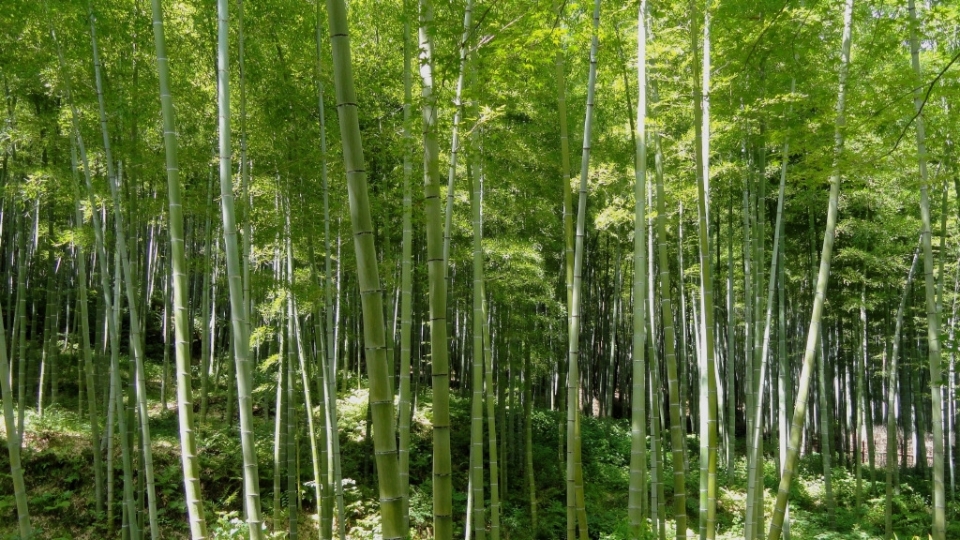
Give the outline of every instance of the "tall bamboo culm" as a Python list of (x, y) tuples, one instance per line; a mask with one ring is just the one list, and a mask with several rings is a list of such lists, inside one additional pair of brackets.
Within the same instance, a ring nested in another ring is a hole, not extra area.
[(3, 411), (6, 433), (6, 441), (9, 457), (11, 475), (14, 487), (14, 494), (17, 511), (18, 529), (21, 539), (28, 539), (32, 538), (33, 531), (29, 514), (28, 501), (21, 458), (19, 438), (11, 434), (16, 434), (16, 425), (13, 398), (13, 393), (10, 382), (10, 368), (7, 355), (6, 333), (2, 314), (0, 314), (0, 390), (3, 403)]
[[(931, 235), (931, 219), (926, 158), (925, 127), (923, 113), (923, 96), (922, 87), (918, 86), (914, 88), (914, 106), (916, 114), (916, 140), (920, 181), (920, 199), (922, 227), (921, 234), (921, 245), (923, 254), (925, 294), (928, 328), (928, 355), (932, 411), (933, 443), (933, 511), (932, 534), (933, 540), (945, 540), (946, 530), (946, 510), (944, 476), (943, 393), (941, 372), (940, 315), (937, 305)], [(911, 63), (915, 75), (918, 79), (922, 76), (919, 57), (918, 22), (914, 0), (908, 0), (910, 35)]]
[(367, 358), (367, 368), (370, 385), (370, 402), (381, 511), (381, 528), (384, 540), (400, 540), (408, 534), (403, 529), (403, 507), (394, 424), (393, 398), (388, 372), (383, 304), (373, 230), (358, 114), (357, 96), (354, 87), (346, 6), (344, 0), (327, 0), (329, 33), (332, 44), (334, 82), (349, 200), (362, 309), (364, 342)]
[[(669, 414), (672, 457), (674, 472), (674, 512), (676, 527), (676, 539), (681, 540), (687, 537), (686, 497), (685, 488), (685, 445), (682, 433), (682, 419), (679, 391), (678, 367), (676, 362), (674, 318), (671, 285), (670, 266), (667, 253), (666, 212), (662, 153), (659, 132), (653, 131), (653, 136), (657, 154), (656, 159), (656, 194), (657, 214), (656, 221), (657, 233), (660, 239), (657, 243), (659, 270), (659, 283), (661, 316), (663, 331), (663, 356), (666, 366), (668, 380)], [(653, 101), (658, 101), (655, 85), (651, 89)]]
[[(106, 322), (110, 353), (110, 405), (118, 404), (117, 411), (122, 400), (119, 377), (119, 337), (117, 319), (113, 315), (117, 298), (110, 285), (110, 275), (103, 239), (103, 231), (98, 212), (93, 210), (92, 215), (97, 260), (100, 266), (101, 291), (106, 314)], [(135, 512), (133, 490), (131, 438), (127, 436), (128, 418), (126, 414), (117, 414), (121, 434), (121, 452), (123, 467), (123, 506), (126, 519), (124, 527), (129, 529), (123, 533), (139, 538), (140, 532), (137, 521), (130, 518)], [(66, 65), (60, 43), (51, 25), (50, 32), (56, 48), (65, 96), (70, 108), (72, 135), (78, 149), (87, 187), (91, 186), (91, 171), (85, 145), (80, 130), (78, 110), (73, 101), (70, 81), (66, 69)], [(75, 188), (75, 199), (78, 223), (82, 223), (79, 208), (80, 195), (79, 188)], [(72, 150), (71, 154), (73, 169), (78, 170), (76, 152)], [(108, 412), (108, 434), (113, 421)], [(107, 527), (113, 527), (112, 521)], [(45, 2), (44, 9), (48, 9)]]
[[(88, 12), (91, 31), (91, 36), (99, 117), (105, 153), (107, 176), (113, 203), (117, 247), (125, 292), (127, 297), (130, 322), (130, 342), (133, 353), (133, 380), (141, 431), (142, 467), (145, 473), (148, 503), (149, 524), (152, 538), (159, 539), (159, 528), (151, 440), (147, 402), (144, 364), (146, 360), (137, 292), (135, 288), (136, 280), (127, 247), (125, 218), (122, 210), (118, 185), (121, 181), (122, 167), (115, 173), (112, 155), (102, 88), (99, 55), (96, 38), (95, 19), (88, 2)], [(88, 194), (92, 196), (93, 192), (88, 174)]]
[(403, 0), (403, 22), (404, 26), (403, 43), (403, 75), (404, 93), (403, 116), (403, 142), (404, 146), (403, 169), (403, 198), (401, 262), (400, 332), (400, 365), (398, 377), (399, 396), (398, 403), (398, 421), (399, 469), (403, 507), (403, 531), (409, 531), (409, 455), (411, 410), (411, 375), (412, 289), (412, 198), (411, 181), (413, 166), (411, 158), (412, 148), (412, 137), (410, 128), (412, 103), (411, 34), (411, 21), (412, 15), (409, 0)]
[(231, 172), (231, 150), (228, 29), (229, 15), (227, 0), (218, 0), (218, 100), (221, 208), (223, 219), (224, 249), (226, 257), (229, 297), (231, 309), (231, 325), (237, 384), (238, 411), (240, 418), (240, 435), (243, 461), (244, 503), (245, 514), (251, 540), (259, 540), (263, 537), (258, 468), (253, 429), (252, 398), (252, 368), (247, 307), (247, 300), (244, 296), (243, 279), (237, 235), (236, 211)]
[(631, 539), (638, 540), (645, 531), (647, 521), (644, 512), (646, 508), (647, 470), (646, 441), (646, 361), (644, 348), (646, 344), (646, 320), (645, 316), (647, 271), (646, 197), (647, 169), (646, 125), (647, 92), (646, 85), (646, 33), (645, 14), (647, 6), (646, 0), (640, 0), (637, 19), (638, 98), (635, 142), (635, 183), (634, 187), (635, 205), (634, 225), (633, 328), (631, 410), (631, 451), (628, 508)]
[(709, 112), (710, 64), (710, 2), (706, 1), (703, 8), (703, 53), (698, 58), (697, 49), (698, 10), (692, 9), (691, 39), (695, 62), (699, 59), (702, 66), (702, 74), (694, 73), (694, 94), (693, 98), (695, 135), (698, 143), (695, 147), (696, 175), (698, 182), (698, 203), (700, 278), (700, 337), (697, 341), (702, 350), (699, 355), (700, 405), (700, 505), (699, 527), (701, 538), (711, 540), (715, 537), (716, 527), (717, 457), (718, 407), (716, 375), (716, 352), (713, 274), (710, 245), (709, 216), (710, 187), (709, 162), (710, 117)]
[[(897, 388), (898, 383), (897, 379), (898, 365), (901, 348), (900, 340), (907, 301), (912, 285), (919, 258), (919, 249), (914, 253), (896, 314), (895, 327), (892, 346), (892, 351), (888, 368), (887, 395), (887, 434), (897, 434), (897, 429), (895, 409), (898, 395)], [(890, 540), (894, 537), (892, 520), (893, 510), (895, 474), (897, 465), (896, 459), (888, 458), (886, 465), (885, 530), (885, 539)], [(897, 436), (887, 436), (887, 456), (897, 456)]]
[(473, 230), (473, 318), (472, 324), (473, 342), (471, 370), (470, 374), (472, 395), (471, 404), (470, 480), (473, 509), (472, 513), (473, 539), (478, 540), (485, 540), (486, 526), (484, 512), (483, 449), (483, 366), (484, 345), (483, 334), (484, 315), (483, 302), (483, 283), (482, 220), (482, 177), (473, 179), (468, 171), (468, 177), (471, 181), (471, 211)]
[(767, 540), (780, 540), (791, 484), (799, 454), (815, 354), (820, 336), (820, 324), (825, 298), (835, 236), (841, 176), (840, 159), (844, 145), (843, 131), (845, 124), (845, 101), (852, 37), (852, 25), (854, 0), (846, 0), (845, 5), (837, 103), (832, 170), (830, 178), (830, 190), (826, 223), (810, 323), (807, 334), (807, 339), (790, 432), (790, 441), (776, 500)]
[(599, 40), (600, 0), (595, 0), (593, 14), (593, 32), (591, 40), (590, 59), (584, 127), (574, 252), (573, 284), (568, 309), (569, 329), (568, 333), (569, 349), (567, 384), (567, 453), (566, 474), (568, 515), (567, 526), (567, 540), (573, 540), (576, 534), (575, 525), (570, 518), (572, 506), (575, 511), (581, 540), (586, 540), (587, 528), (585, 513), (581, 511), (582, 475), (580, 428), (580, 373), (579, 366), (580, 306), (585, 230), (591, 136), (593, 123)]
[(453, 532), (449, 397), (450, 374), (447, 335), (447, 290), (440, 197), (439, 149), (437, 138), (437, 111), (434, 85), (433, 52), (434, 13), (431, 0), (420, 0), (420, 71), (422, 82), (424, 165), (424, 204), (429, 292), (431, 371), (433, 396), (433, 506), (435, 539), (451, 540)]

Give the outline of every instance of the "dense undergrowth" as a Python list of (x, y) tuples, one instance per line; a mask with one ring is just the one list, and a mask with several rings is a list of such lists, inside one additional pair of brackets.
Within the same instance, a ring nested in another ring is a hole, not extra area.
[[(47, 409), (43, 417), (28, 411), (24, 458), (30, 507), (38, 539), (101, 538), (108, 534), (95, 510), (91, 447), (87, 423), (74, 412), (75, 403), (66, 402)], [(532, 417), (539, 525), (535, 536), (530, 525), (519, 414), (506, 468), (506, 485), (501, 484), (503, 538), (511, 540), (561, 539), (565, 533), (565, 486), (558, 442), (560, 416), (552, 411), (534, 410)], [(884, 525), (884, 471), (864, 472), (864, 502), (861, 514), (854, 511), (856, 477), (844, 467), (833, 468), (834, 520), (830, 523), (824, 501), (821, 458), (817, 453), (803, 457), (791, 497), (791, 530), (793, 539), (881, 539)], [(590, 536), (599, 540), (626, 540), (630, 442), (629, 424), (624, 420), (584, 418), (582, 424), (585, 493)], [(241, 452), (235, 425), (222, 419), (224, 401), (214, 399), (208, 423), (199, 429), (201, 479), (207, 517), (213, 539), (244, 538), (246, 526), (241, 520)], [(372, 447), (367, 430), (366, 391), (356, 390), (340, 395), (340, 431), (347, 532), (350, 539), (375, 539), (378, 532), (378, 511)], [(163, 538), (187, 538), (179, 453), (176, 411), (161, 409), (157, 395), (151, 395), (151, 421), (160, 526)], [(414, 539), (431, 538), (431, 438), (429, 396), (422, 399), (413, 423), (411, 447), (411, 525)], [(900, 492), (894, 499), (894, 524), (899, 538), (926, 537), (931, 519), (929, 480), (912, 470), (900, 473)], [(741, 538), (746, 495), (746, 467), (741, 457), (731, 477), (722, 467), (718, 472), (718, 538)], [(467, 400), (454, 397), (451, 404), (453, 456), (465, 456), (454, 461), (454, 506), (457, 534), (462, 536), (466, 509), (467, 459), (469, 444), (469, 408)], [(265, 418), (261, 409), (256, 419), (262, 502), (266, 520), (273, 518), (273, 420)], [(315, 538), (315, 504), (308, 441), (300, 440), (301, 538)], [(16, 538), (15, 507), (7, 453), (0, 451), (0, 539)], [(687, 509), (696, 527), (698, 482), (697, 441), (688, 437)], [(764, 467), (765, 506), (769, 517), (779, 478), (771, 453)], [(120, 496), (119, 448), (114, 461), (116, 498)], [(960, 522), (948, 524), (947, 538), (960, 538)], [(672, 514), (672, 483), (664, 485), (668, 514)], [(947, 514), (957, 516), (958, 503), (952, 502)], [(671, 478), (672, 468), (667, 462), (664, 477)], [(667, 535), (673, 537), (672, 519), (667, 524)], [(285, 490), (279, 499), (286, 506)]]

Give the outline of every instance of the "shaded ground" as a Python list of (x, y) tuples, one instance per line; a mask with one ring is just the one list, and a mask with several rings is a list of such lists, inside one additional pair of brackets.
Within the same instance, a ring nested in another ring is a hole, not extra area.
[[(39, 538), (103, 538), (117, 535), (104, 529), (95, 510), (91, 444), (88, 422), (75, 414), (76, 401), (49, 408), (42, 419), (29, 411), (23, 452), (31, 514)], [(792, 538), (832, 540), (882, 538), (884, 520), (884, 471), (876, 471), (873, 484), (864, 466), (862, 512), (855, 512), (856, 480), (845, 468), (834, 468), (834, 521), (828, 519), (819, 454), (803, 458), (791, 498)], [(627, 421), (583, 418), (583, 457), (588, 521), (592, 538), (606, 540), (626, 539), (626, 514), (630, 441)], [(236, 430), (222, 419), (224, 400), (214, 399), (207, 425), (199, 427), (199, 452), (203, 496), (213, 538), (244, 538), (245, 525), (238, 519), (241, 510), (240, 445)], [(365, 391), (356, 391), (340, 396), (341, 442), (348, 536), (355, 539), (375, 538), (378, 517), (372, 446), (367, 437)], [(152, 384), (149, 389), (159, 519), (164, 539), (188, 537), (183, 500), (176, 412), (159, 407), (159, 384)], [(532, 421), (540, 522), (538, 539), (562, 539), (565, 528), (565, 492), (558, 443), (558, 414), (535, 410)], [(431, 535), (431, 447), (428, 403), (423, 403), (413, 425), (411, 456), (411, 522), (416, 539)], [(513, 436), (507, 436), (506, 485), (500, 485), (504, 497), (502, 521), (505, 540), (533, 539), (529, 524), (519, 418), (511, 422), (514, 427)], [(926, 537), (930, 521), (929, 482), (921, 475), (902, 472), (900, 494), (895, 497), (895, 529), (900, 538)], [(746, 470), (742, 458), (731, 477), (719, 470), (718, 537), (741, 538), (745, 500)], [(459, 535), (463, 530), (469, 438), (469, 403), (453, 398), (451, 412), (454, 428), (451, 439), (454, 462), (454, 507)], [(260, 407), (255, 418), (264, 517), (269, 521), (273, 515), (273, 422)], [(16, 538), (15, 507), (7, 453), (0, 451), (0, 539)], [(312, 538), (314, 505), (308, 441), (300, 440), (301, 532)], [(688, 440), (687, 506), (690, 526), (696, 527), (698, 482), (697, 445), (693, 437)], [(769, 517), (779, 478), (771, 452), (764, 467), (765, 505)], [(115, 497), (121, 496), (119, 448), (115, 449)], [(664, 485), (668, 512), (672, 512), (672, 485)], [(952, 523), (947, 538), (960, 538), (960, 524)], [(672, 468), (667, 464), (664, 478), (672, 478)], [(153, 366), (152, 373), (157, 381), (160, 366)], [(260, 386), (262, 398), (268, 396), (268, 387)], [(672, 520), (666, 524), (671, 537)], [(956, 516), (957, 503), (950, 508)]]

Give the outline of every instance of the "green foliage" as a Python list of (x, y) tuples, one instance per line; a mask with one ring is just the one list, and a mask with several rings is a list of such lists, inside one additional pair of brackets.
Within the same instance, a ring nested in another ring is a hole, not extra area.
[[(50, 407), (42, 419), (29, 413), (26, 461), (32, 509), (45, 524), (47, 538), (74, 536), (77, 526), (92, 526), (92, 478), (86, 472), (90, 458), (86, 423), (69, 409)], [(870, 485), (864, 476), (865, 503), (863, 516), (853, 512), (855, 477), (842, 466), (833, 469), (836, 523), (827, 523), (823, 503), (820, 455), (815, 453), (801, 459), (791, 495), (792, 531), (795, 537), (825, 540), (873, 540), (881, 537), (884, 525), (882, 483)], [(584, 417), (582, 423), (587, 510), (591, 527), (602, 540), (627, 540), (626, 506), (630, 444), (629, 424), (625, 421)], [(515, 485), (503, 502), (503, 531), (515, 540), (557, 539), (564, 534), (566, 513), (562, 464), (557, 461), (558, 427), (564, 415), (536, 408), (531, 415), (540, 517), (539, 535), (535, 537), (529, 531), (525, 488)], [(238, 539), (246, 536), (246, 524), (241, 520), (240, 444), (233, 428), (217, 420), (202, 429), (199, 452), (204, 493), (214, 539)], [(374, 539), (379, 531), (378, 509), (370, 443), (365, 441), (366, 390), (345, 393), (340, 400), (345, 497), (348, 529), (352, 538)], [(185, 530), (182, 483), (178, 468), (176, 415), (168, 411), (150, 419), (155, 441), (162, 530), (175, 534)], [(431, 535), (432, 511), (429, 394), (425, 395), (412, 425), (410, 515), (414, 539)], [(894, 497), (894, 520), (899, 538), (926, 537), (929, 525), (929, 483), (923, 475), (903, 471), (899, 494)], [(738, 538), (741, 533), (747, 479), (744, 459), (739, 459), (732, 477), (719, 469), (718, 539)], [(13, 524), (14, 508), (9, 474), (0, 472), (0, 520)], [(454, 469), (455, 510), (460, 531), (465, 510), (466, 469), (460, 464)], [(768, 512), (778, 480), (772, 446), (767, 445), (764, 480)], [(687, 493), (697, 493), (697, 440), (689, 437)], [(468, 426), (469, 401), (455, 396), (450, 403), (454, 426)], [(451, 440), (454, 455), (466, 455), (469, 443), (468, 429), (454, 429)], [(257, 417), (258, 440), (269, 440), (273, 420)], [(261, 464), (271, 459), (270, 444), (259, 447)], [(948, 525), (948, 538), (960, 532), (960, 523)], [(687, 509), (694, 516), (698, 502), (692, 496)], [(519, 474), (521, 463), (510, 463), (511, 476)], [(663, 472), (667, 479), (673, 473), (668, 458)], [(673, 484), (665, 482), (668, 508)], [(0, 471), (7, 467), (4, 454), (0, 454)], [(67, 516), (70, 525), (52, 525)]]
[[(212, 540), (241, 540), (249, 537), (249, 527), (245, 521), (240, 518), (238, 511), (219, 511), (215, 513), (217, 520), (209, 520), (210, 523), (208, 531)], [(272, 534), (267, 532), (266, 524), (262, 524), (265, 538), (280, 538), (280, 534)]]

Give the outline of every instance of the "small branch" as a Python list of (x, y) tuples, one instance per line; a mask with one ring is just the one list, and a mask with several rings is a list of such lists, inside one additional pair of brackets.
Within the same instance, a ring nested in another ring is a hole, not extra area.
[(928, 85), (923, 99), (920, 106), (915, 114), (910, 119), (904, 127), (896, 142), (893, 147), (893, 151), (896, 149), (906, 134), (907, 131), (911, 124), (916, 121), (922, 113), (925, 106), (928, 101), (933, 89), (935, 85), (949, 69), (950, 67), (960, 59), (960, 51), (959, 51), (936, 76)]

